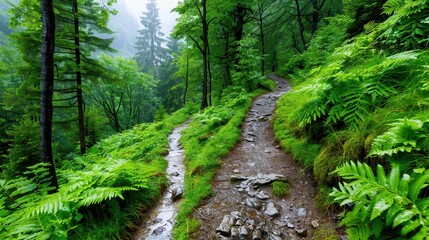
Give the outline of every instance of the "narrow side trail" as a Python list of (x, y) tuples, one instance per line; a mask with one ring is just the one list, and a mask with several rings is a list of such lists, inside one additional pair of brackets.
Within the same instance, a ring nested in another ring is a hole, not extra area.
[(168, 180), (168, 191), (164, 191), (159, 202), (147, 213), (147, 217), (145, 217), (132, 239), (137, 240), (163, 240), (172, 239), (171, 232), (174, 225), (180, 201), (179, 199), (183, 193), (184, 185), (184, 175), (185, 171), (184, 160), (184, 151), (179, 143), (181, 136), (181, 131), (185, 129), (188, 126), (189, 120), (178, 127), (175, 128), (168, 138), (169, 142), (169, 153), (166, 158), (168, 162), (167, 174)]
[[(258, 97), (253, 103), (243, 125), (241, 139), (228, 156), (223, 159), (223, 164), (212, 182), (213, 186), (213, 196), (207, 200), (195, 210), (192, 217), (199, 220), (202, 224), (197, 234), (192, 237), (195, 239), (313, 239), (314, 231), (322, 225), (331, 223), (317, 211), (315, 198), (316, 187), (311, 174), (301, 170), (291, 157), (285, 154), (276, 144), (271, 126), (271, 122), (278, 99), (290, 89), (290, 85), (283, 79), (273, 76), (271, 78), (277, 82), (277, 89), (273, 92)], [(274, 197), (270, 183), (275, 180), (288, 180), (290, 187), (289, 194), (285, 197)]]

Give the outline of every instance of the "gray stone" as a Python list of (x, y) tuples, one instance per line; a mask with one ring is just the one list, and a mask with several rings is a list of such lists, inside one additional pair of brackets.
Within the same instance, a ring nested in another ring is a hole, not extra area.
[(307, 229), (295, 229), (296, 233), (300, 236), (302, 237), (306, 237), (308, 233)]
[(250, 142), (255, 142), (255, 139), (251, 138), (244, 138), (245, 141)]
[(247, 198), (246, 200), (246, 204), (248, 207), (252, 207), (256, 209), (256, 210), (260, 210), (262, 208), (262, 204), (261, 201), (255, 198)]
[(162, 226), (160, 227), (159, 227), (153, 231), (152, 236), (158, 236), (162, 234), (166, 229), (166, 228)]
[(303, 217), (306, 216), (307, 213), (305, 208), (299, 208), (298, 211), (298, 215), (299, 217)]
[(339, 239), (344, 240), (348, 240), (348, 237), (346, 236), (341, 236), (341, 238)]
[(267, 239), (272, 240), (281, 240), (283, 239), (279, 236), (274, 234), (269, 234), (269, 238)]
[(216, 238), (217, 236), (217, 240), (228, 240), (230, 239), (226, 237), (221, 235), (220, 233), (217, 233)]
[(257, 230), (253, 231), (252, 238), (252, 240), (262, 240), (262, 231), (259, 229), (255, 229)]
[(294, 229), (292, 228), (296, 227), (291, 223), (289, 223), (287, 224), (288, 228)]
[(181, 187), (177, 187), (173, 189), (172, 190), (172, 194), (171, 198), (174, 202), (175, 201), (181, 198), (183, 194), (183, 188)]
[(274, 205), (275, 204), (271, 202), (270, 201), (267, 205), (265, 210), (264, 213), (265, 214), (270, 217), (276, 217), (280, 215), (279, 211), (277, 209)]
[(231, 239), (234, 240), (238, 240), (239, 238), (239, 232), (238, 228), (234, 227), (232, 227), (231, 230)]
[(243, 225), (243, 221), (240, 219), (238, 219), (235, 224), (237, 226), (242, 226)]
[(240, 219), (241, 217), (241, 213), (238, 211), (233, 211), (232, 213), (231, 211), (231, 216), (235, 218), (236, 219)]
[(239, 239), (241, 240), (241, 239), (245, 240), (249, 237), (249, 233), (247, 227), (245, 226), (241, 226), (239, 230)]
[(229, 234), (231, 230), (231, 225), (229, 223), (231, 219), (231, 216), (229, 215), (225, 215), (221, 223), (216, 230), (216, 232), (218, 232), (222, 234), (223, 235), (229, 235)]
[(256, 197), (262, 200), (266, 200), (269, 199), (269, 195), (266, 193), (262, 191), (261, 191), (257, 193)]
[(282, 220), (277, 220), (273, 222), (275, 223), (273, 224), (275, 224), (279, 227), (283, 227), (287, 226), (288, 223)]
[(285, 181), (287, 180), (285, 176), (284, 175), (276, 174), (264, 174), (258, 173), (258, 174), (254, 182), (255, 185), (263, 185), (268, 184), (274, 181)]
[(311, 224), (313, 228), (315, 228), (319, 227), (319, 224), (317, 220), (313, 220), (312, 222), (311, 220)]

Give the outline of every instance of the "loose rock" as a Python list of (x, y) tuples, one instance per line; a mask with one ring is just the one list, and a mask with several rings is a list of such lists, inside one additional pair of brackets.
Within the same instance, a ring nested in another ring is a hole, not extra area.
[(299, 208), (298, 211), (298, 215), (299, 217), (303, 217), (306, 216), (306, 209), (304, 208)]
[(317, 220), (313, 220), (312, 222), (311, 220), (311, 224), (313, 228), (315, 228), (319, 227), (319, 222), (318, 224)]
[(175, 201), (181, 198), (183, 194), (183, 188), (181, 187), (177, 187), (172, 190), (172, 194), (171, 198), (174, 202)]
[(246, 204), (248, 207), (252, 207), (256, 209), (256, 210), (260, 210), (262, 208), (262, 204), (261, 201), (255, 198), (247, 198), (246, 200)]
[(302, 237), (306, 237), (308, 233), (307, 229), (295, 229), (296, 233), (300, 236)]
[(231, 230), (231, 239), (234, 240), (238, 240), (239, 238), (239, 231), (236, 227), (232, 227)]
[(253, 233), (252, 238), (252, 240), (262, 240), (262, 233), (260, 229), (256, 229)]
[(241, 226), (239, 230), (239, 237), (240, 239), (244, 239), (244, 240), (248, 238), (249, 236), (248, 230), (247, 230), (246, 226)]
[(264, 213), (265, 214), (268, 216), (272, 217), (276, 217), (280, 215), (279, 212), (272, 202), (269, 202), (267, 205), (265, 210)]
[(231, 229), (231, 225), (229, 223), (231, 219), (231, 216), (229, 215), (225, 215), (227, 216), (224, 216), (222, 221), (218, 228), (217, 227), (216, 232), (218, 232), (222, 234), (223, 235), (228, 235), (230, 233)]
[(282, 238), (281, 237), (274, 234), (269, 234), (269, 240), (282, 240)]

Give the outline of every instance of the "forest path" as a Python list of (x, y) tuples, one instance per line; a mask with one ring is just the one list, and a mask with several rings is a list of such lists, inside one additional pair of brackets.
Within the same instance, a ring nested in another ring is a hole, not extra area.
[(166, 157), (168, 164), (167, 171), (168, 185), (168, 191), (164, 191), (161, 197), (161, 199), (146, 215), (132, 239), (135, 240), (163, 240), (172, 239), (171, 232), (174, 225), (180, 202), (181, 195), (183, 194), (184, 184), (185, 165), (184, 164), (184, 151), (179, 142), (181, 136), (181, 132), (188, 126), (189, 121), (186, 122), (175, 128), (168, 138), (169, 142), (169, 153)]
[[(194, 212), (192, 217), (199, 220), (201, 224), (199, 232), (194, 235), (193, 239), (305, 239), (312, 239), (316, 229), (326, 225), (331, 228), (328, 218), (319, 213), (314, 199), (317, 192), (316, 185), (313, 180), (311, 173), (301, 170), (291, 157), (276, 145), (271, 121), (279, 98), (292, 88), (284, 79), (274, 76), (269, 77), (277, 82), (277, 90), (260, 96), (254, 101), (242, 127), (242, 135), (240, 140), (233, 150), (223, 160), (223, 164), (212, 181), (213, 187), (213, 196), (205, 200)], [(290, 185), (289, 194), (285, 197), (277, 197), (273, 194), (270, 182), (275, 179), (281, 180), (286, 179)]]

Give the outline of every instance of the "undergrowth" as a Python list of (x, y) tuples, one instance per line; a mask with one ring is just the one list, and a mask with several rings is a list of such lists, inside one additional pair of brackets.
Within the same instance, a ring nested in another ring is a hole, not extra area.
[[(338, 186), (328, 198), (325, 186), (319, 195), (319, 199), (325, 202), (320, 204), (328, 212), (333, 201), (342, 206), (346, 204), (353, 209), (349, 212), (345, 211), (342, 223), (347, 226), (350, 239), (427, 239), (429, 235), (427, 215), (428, 197), (427, 187), (429, 183), (428, 167), (429, 143), (429, 81), (427, 40), (427, 13), (429, 9), (426, 0), (410, 1), (400, 1), (388, 0), (383, 8), (386, 20), (379, 24), (371, 22), (366, 25), (364, 32), (332, 48), (330, 54), (325, 54), (315, 62), (302, 65), (301, 72), (291, 68), (290, 73), (294, 73), (294, 89), (279, 100), (274, 125), (276, 138), (286, 150), (292, 153), (295, 158), (305, 166), (313, 169), (315, 179), (319, 185)], [(306, 60), (306, 56), (316, 53), (310, 46), (309, 51), (299, 59)], [(319, 31), (318, 34), (327, 34), (331, 31)]]
[(194, 116), (193, 120), (189, 126), (184, 132), (181, 141), (185, 150), (185, 161), (186, 167), (184, 199), (180, 206), (173, 233), (175, 239), (190, 239), (190, 235), (196, 231), (199, 225), (197, 220), (189, 218), (194, 209), (203, 199), (210, 196), (212, 187), (211, 181), (216, 171), (221, 164), (221, 158), (225, 156), (234, 146), (240, 138), (240, 133), (241, 125), (251, 105), (252, 98), (262, 93), (262, 89), (249, 94), (240, 88), (231, 88), (224, 91), (221, 101), (217, 106), (207, 108), (204, 112)]
[(38, 164), (30, 167), (23, 177), (7, 181), (0, 178), (0, 239), (121, 239), (128, 237), (136, 222), (140, 219), (142, 211), (150, 207), (160, 194), (160, 190), (166, 182), (165, 171), (167, 163), (163, 157), (168, 150), (168, 136), (175, 126), (187, 120), (195, 108), (188, 107), (179, 111), (159, 122), (152, 124), (142, 124), (120, 134), (114, 135), (102, 141), (88, 151), (88, 155), (77, 157), (72, 161), (63, 161), (58, 173), (60, 187), (57, 193), (48, 195), (49, 184), (46, 165)]

